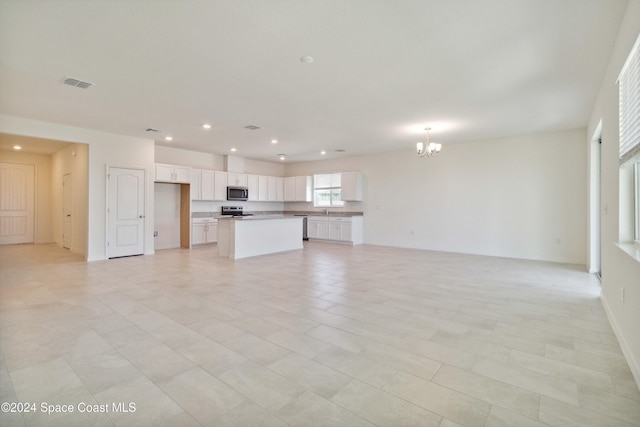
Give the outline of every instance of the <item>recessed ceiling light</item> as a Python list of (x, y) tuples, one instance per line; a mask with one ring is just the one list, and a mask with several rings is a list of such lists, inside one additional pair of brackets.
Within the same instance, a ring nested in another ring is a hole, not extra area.
[(319, 153), (322, 155), (326, 155), (326, 151), (324, 150), (323, 150)]
[(206, 123), (201, 126), (205, 129), (211, 129), (211, 125), (207, 123)]
[(280, 160), (284, 160), (286, 159), (286, 155), (284, 154), (278, 154), (278, 156)]
[(235, 152), (238, 150), (234, 147), (230, 149), (231, 152)]
[(165, 139), (167, 141), (172, 141), (173, 139), (174, 138), (170, 136), (166, 136)]
[(304, 56), (300, 58), (300, 61), (304, 63), (312, 63), (314, 60), (314, 58), (310, 56)]
[(14, 144), (13, 149), (17, 150), (21, 150), (23, 148), (19, 145), (15, 145)]
[(271, 142), (273, 144), (277, 144), (278, 142), (278, 140), (276, 139), (272, 139)]

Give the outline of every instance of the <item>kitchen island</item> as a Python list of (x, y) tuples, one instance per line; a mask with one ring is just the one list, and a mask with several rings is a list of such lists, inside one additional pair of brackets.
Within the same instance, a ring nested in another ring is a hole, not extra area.
[(218, 217), (218, 249), (219, 255), (233, 259), (238, 259), (273, 253), (301, 249), (303, 248), (302, 231), (302, 217), (279, 215), (267, 215), (263, 216)]

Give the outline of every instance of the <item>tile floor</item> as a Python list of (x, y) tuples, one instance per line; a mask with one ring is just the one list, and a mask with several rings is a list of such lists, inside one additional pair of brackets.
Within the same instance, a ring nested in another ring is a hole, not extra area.
[[(599, 283), (578, 266), (371, 246), (345, 246), (309, 242), (304, 250), (235, 261), (218, 257), (215, 246), (191, 250), (164, 250), (155, 255), (86, 263), (81, 258), (52, 245), (0, 247), (0, 401), (36, 404), (29, 413), (0, 413), (1, 426), (360, 426), (640, 426), (640, 394), (599, 302)], [(56, 405), (70, 405), (74, 413), (65, 413)]]

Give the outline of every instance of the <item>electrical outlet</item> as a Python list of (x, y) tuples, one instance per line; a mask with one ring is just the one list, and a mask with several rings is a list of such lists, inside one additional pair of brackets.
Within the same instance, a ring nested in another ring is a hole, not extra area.
[(621, 287), (621, 301), (624, 302), (624, 287)]

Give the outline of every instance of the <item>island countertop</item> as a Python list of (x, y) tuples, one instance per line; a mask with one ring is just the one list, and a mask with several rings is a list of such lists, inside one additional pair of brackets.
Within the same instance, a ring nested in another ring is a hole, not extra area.
[(219, 255), (233, 259), (237, 259), (279, 252), (301, 249), (303, 248), (302, 231), (302, 223), (303, 217), (286, 215), (255, 215), (253, 216), (234, 216), (219, 217), (218, 228), (218, 249)]

